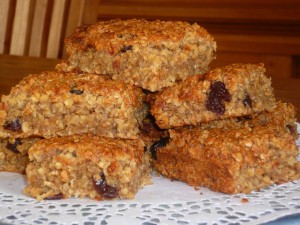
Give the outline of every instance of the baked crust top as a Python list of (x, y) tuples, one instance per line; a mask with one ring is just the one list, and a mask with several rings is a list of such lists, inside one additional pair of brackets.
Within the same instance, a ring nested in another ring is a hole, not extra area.
[(55, 137), (41, 141), (36, 142), (36, 144), (29, 150), (31, 159), (35, 158), (37, 161), (42, 161), (49, 157), (53, 157), (57, 155), (64, 150), (65, 155), (67, 151), (74, 154), (78, 157), (93, 161), (93, 162), (98, 163), (99, 157), (116, 159), (117, 160), (131, 160), (141, 165), (144, 154), (144, 143), (140, 140), (132, 140), (113, 138), (109, 138), (88, 134), (83, 135), (74, 135), (63, 137)]
[(107, 100), (117, 98), (122, 99), (124, 104), (128, 105), (139, 106), (144, 98), (144, 95), (141, 89), (133, 85), (127, 84), (121, 81), (112, 80), (104, 75), (67, 73), (54, 71), (45, 71), (39, 74), (31, 74), (27, 76), (11, 89), (10, 95), (1, 97), (2, 98), (27, 95), (31, 95), (33, 97), (39, 98), (43, 95), (47, 95), (53, 101), (63, 96), (71, 95), (76, 96), (85, 95), (89, 94), (103, 96), (107, 96)]
[(101, 21), (95, 24), (82, 26), (76, 29), (74, 33), (70, 37), (65, 39), (66, 50), (69, 54), (76, 50), (81, 50), (94, 49), (98, 51), (108, 50), (111, 54), (115, 54), (116, 49), (122, 50), (124, 48), (130, 48), (130, 46), (153, 46), (157, 45), (157, 47), (162, 46), (167, 47), (175, 43), (178, 43), (185, 39), (198, 44), (199, 39), (205, 39), (209, 42), (214, 42), (213, 37), (202, 27), (195, 23), (191, 24), (187, 22), (177, 21), (163, 21), (157, 20), (153, 21), (149, 21), (142, 19), (131, 19), (127, 20), (115, 19), (113, 20), (105, 21)]

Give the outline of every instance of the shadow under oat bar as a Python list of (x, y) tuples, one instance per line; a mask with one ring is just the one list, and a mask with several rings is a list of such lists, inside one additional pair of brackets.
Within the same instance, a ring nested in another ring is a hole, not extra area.
[(84, 135), (75, 135), (58, 138), (58, 137), (43, 140), (35, 143), (29, 151), (30, 164), (28, 165), (26, 170), (28, 185), (24, 190), (24, 193), (40, 200), (49, 200), (73, 197), (86, 197), (99, 200), (120, 198), (121, 199), (132, 199), (140, 188), (151, 183), (151, 171), (148, 154), (144, 152), (144, 142), (137, 140), (113, 139), (86, 134)]
[(99, 135), (111, 137), (130, 138), (138, 138), (139, 130), (139, 126), (146, 115), (147, 110), (143, 102), (145, 97), (141, 89), (132, 85), (126, 84), (120, 81), (114, 81), (107, 77), (91, 74), (81, 74), (65, 73), (53, 71), (49, 71), (39, 74), (29, 75), (22, 80), (19, 84), (12, 88), (10, 94), (2, 97), (0, 105), (0, 137), (28, 137), (32, 135), (46, 137), (61, 136), (85, 133), (90, 132)]
[(137, 85), (143, 88), (154, 92), (168, 86), (172, 86), (176, 81), (181, 80), (192, 74), (201, 74), (207, 72), (210, 62), (215, 59), (216, 43), (211, 35), (202, 27), (197, 24), (189, 24), (188, 22), (174, 21), (148, 21), (141, 19), (135, 19), (125, 20), (115, 19), (117, 20), (102, 21), (92, 25), (86, 25), (77, 29), (65, 42), (66, 50), (68, 57), (66, 61), (57, 65), (57, 69), (64, 71), (80, 71), (99, 74), (106, 74), (114, 79)]
[(213, 120), (249, 115), (267, 110), (273, 110), (275, 104), (275, 100), (270, 78), (266, 78), (264, 64), (233, 64), (220, 68), (214, 69), (204, 75), (194, 75), (179, 83), (160, 92), (156, 95), (152, 96), (150, 107), (151, 114), (155, 117), (158, 126), (164, 129), (184, 126), (187, 125), (195, 125)]
[[(153, 160), (152, 162), (156, 171), (166, 177), (171, 179), (183, 181), (192, 186), (199, 187), (207, 187), (214, 191), (222, 192), (230, 194), (241, 193), (247, 193), (274, 184), (280, 184), (286, 182), (295, 180), (300, 178), (300, 163), (297, 159), (298, 153), (298, 149), (296, 145), (294, 133), (287, 127), (294, 119), (295, 114), (281, 114), (282, 119), (279, 114), (274, 114), (270, 112), (264, 112), (251, 119), (238, 120), (226, 119), (212, 122), (196, 127), (189, 127), (173, 129), (169, 130), (170, 138), (152, 152)], [(276, 107), (282, 112), (291, 110), (289, 105), (281, 104)]]

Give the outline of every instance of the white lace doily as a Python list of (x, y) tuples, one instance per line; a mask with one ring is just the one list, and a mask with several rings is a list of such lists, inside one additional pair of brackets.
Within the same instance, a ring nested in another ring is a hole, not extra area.
[[(25, 185), (24, 176), (14, 173), (0, 172), (0, 223), (11, 224), (47, 224), (51, 225), (66, 224), (82, 224), (86, 225), (101, 224), (140, 224), (144, 225), (161, 224), (177, 224), (181, 225), (190, 224), (257, 224), (274, 220), (280, 217), (297, 213), (300, 213), (300, 180), (280, 185), (274, 185), (263, 189), (259, 192), (253, 192), (250, 194), (245, 194), (229, 195), (213, 192), (205, 188), (201, 188), (197, 190), (181, 182), (172, 181), (159, 177), (153, 177), (154, 184), (146, 187), (137, 193), (135, 200), (98, 201), (86, 199), (73, 199), (38, 201), (22, 194), (22, 189)], [(300, 133), (300, 124), (297, 123), (298, 133)], [(300, 150), (300, 137), (297, 142), (297, 144)]]

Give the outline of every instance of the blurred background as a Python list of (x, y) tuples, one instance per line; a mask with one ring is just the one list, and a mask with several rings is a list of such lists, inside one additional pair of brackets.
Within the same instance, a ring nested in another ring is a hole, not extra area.
[(64, 58), (64, 52), (63, 40), (72, 33), (77, 26), (115, 18), (144, 18), (150, 20), (183, 20), (192, 23), (197, 23), (207, 29), (214, 37), (217, 43), (217, 58), (210, 67), (222, 66), (230, 63), (243, 62), (252, 63), (263, 62), (267, 68), (268, 74), (273, 77), (289, 77), (300, 78), (300, 0), (294, 0), (175, 0), (0, 0), (0, 19), (1, 23), (0, 34), (0, 54), (21, 55), (49, 58)]

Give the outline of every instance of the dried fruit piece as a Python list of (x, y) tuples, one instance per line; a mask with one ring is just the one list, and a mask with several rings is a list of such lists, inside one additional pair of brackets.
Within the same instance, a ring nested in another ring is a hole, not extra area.
[(124, 53), (129, 50), (132, 50), (133, 48), (133, 46), (131, 45), (125, 46), (125, 45), (121, 48), (120, 52)]
[(244, 106), (251, 108), (252, 108), (252, 100), (249, 95), (250, 94), (246, 94), (245, 99), (243, 101)]
[(242, 198), (241, 201), (241, 203), (248, 203), (250, 201), (246, 198)]
[(101, 179), (99, 180), (93, 180), (95, 190), (102, 196), (105, 198), (109, 199), (116, 198), (118, 195), (118, 190), (114, 187), (107, 184), (106, 181), (105, 175), (102, 172), (101, 177)]
[(21, 139), (17, 138), (14, 143), (8, 142), (6, 146), (6, 148), (12, 151), (13, 152), (18, 154), (19, 153), (20, 153), (18, 149), (17, 150), (17, 146), (22, 144)]
[(157, 156), (156, 154), (158, 149), (165, 146), (169, 143), (170, 139), (170, 137), (168, 136), (166, 137), (162, 137), (150, 147), (150, 151), (153, 159), (157, 160)]
[(14, 131), (19, 131), (23, 128), (22, 127), (21, 123), (19, 119), (17, 119), (13, 121), (6, 121), (6, 122), (3, 126), (4, 129)]
[(245, 115), (245, 116), (238, 117), (236, 118), (237, 122), (243, 122), (251, 120), (253, 118), (249, 115)]
[(208, 100), (207, 98), (206, 106), (207, 110), (208, 110), (220, 115), (224, 114), (225, 110), (225, 106), (224, 101), (230, 102), (231, 98), (229, 91), (226, 88), (224, 83), (220, 81), (214, 81), (210, 86), (210, 91), (208, 95)]
[(70, 92), (70, 93), (74, 94), (79, 95), (83, 94), (84, 90), (75, 89), (71, 89)]
[(296, 131), (295, 127), (289, 124), (286, 125), (286, 126), (290, 132), (291, 134), (295, 134), (296, 132)]

